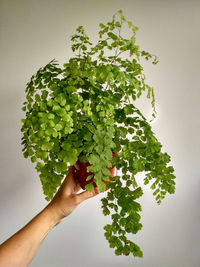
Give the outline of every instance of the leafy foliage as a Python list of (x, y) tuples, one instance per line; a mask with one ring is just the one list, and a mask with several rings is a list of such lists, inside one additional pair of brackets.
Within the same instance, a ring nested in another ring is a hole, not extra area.
[[(126, 237), (130, 233), (135, 234), (143, 227), (140, 221), (142, 208), (137, 199), (141, 197), (143, 193), (142, 188), (138, 186), (135, 177), (137, 173), (145, 171), (146, 175), (143, 184), (148, 184), (152, 180), (151, 188), (158, 204), (162, 201), (167, 193), (171, 194), (175, 193), (174, 168), (166, 165), (170, 162), (170, 155), (161, 151), (162, 146), (155, 136), (150, 125), (142, 114), (132, 103), (146, 91), (148, 98), (152, 98), (153, 118), (156, 118), (154, 89), (145, 83), (145, 77), (140, 61), (141, 57), (152, 60), (152, 64), (157, 64), (158, 58), (146, 51), (141, 50), (136, 43), (136, 32), (139, 28), (126, 19), (120, 9), (113, 17), (112, 21), (106, 24), (100, 23), (99, 39), (95, 46), (91, 43), (82, 26), (78, 27), (75, 34), (71, 38), (74, 55), (61, 69), (55, 59), (39, 69), (36, 74), (32, 76), (26, 87), (26, 100), (23, 104), (22, 110), (26, 112), (26, 117), (21, 120), (23, 124), (21, 130), (23, 134), (22, 141), (24, 158), (30, 157), (32, 162), (36, 164), (36, 169), (39, 174), (43, 189), (47, 201), (51, 200), (71, 164), (72, 166), (79, 159), (84, 162), (89, 161), (91, 165), (86, 168), (94, 173), (94, 181), (103, 193), (108, 186), (107, 197), (102, 198), (102, 209), (105, 216), (112, 213), (112, 223), (105, 226), (105, 236), (109, 243), (111, 248), (115, 248), (115, 255), (133, 255), (139, 257), (143, 256), (141, 248)], [(124, 174), (110, 178), (113, 182), (106, 185), (102, 180), (108, 181), (108, 169), (114, 166)], [(124, 23), (129, 26), (131, 33), (130, 39), (125, 38), (120, 34)], [(93, 184), (89, 183), (85, 189), (93, 191)], [(112, 152), (119, 152), (116, 157), (112, 159)], [(126, 137), (129, 133), (131, 138)], [(119, 15), (119, 20), (115, 19)], [(120, 56), (125, 53), (123, 58)]]

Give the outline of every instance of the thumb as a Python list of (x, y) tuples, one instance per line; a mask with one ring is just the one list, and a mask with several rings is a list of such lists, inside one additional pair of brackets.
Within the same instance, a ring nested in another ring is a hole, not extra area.
[(76, 195), (78, 202), (79, 203), (80, 203), (85, 200), (93, 197), (99, 194), (100, 192), (98, 188), (96, 187), (93, 192), (85, 191), (80, 193)]

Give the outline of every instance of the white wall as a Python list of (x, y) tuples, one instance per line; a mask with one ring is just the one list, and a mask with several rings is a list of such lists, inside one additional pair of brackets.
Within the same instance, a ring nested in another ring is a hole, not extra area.
[[(114, 250), (109, 248), (108, 244), (103, 235), (103, 226), (110, 221), (109, 217), (104, 217), (101, 211), (100, 195), (95, 198), (86, 201), (59, 225), (53, 229), (46, 238), (30, 266), (39, 267), (73, 267), (93, 266), (116, 267), (126, 266), (143, 267), (198, 267), (200, 263), (200, 218), (199, 207), (200, 193), (199, 138), (200, 134), (199, 107), (200, 95), (199, 91), (200, 29), (200, 1), (175, 1), (103, 0), (99, 1), (79, 0), (68, 1), (64, 0), (23, 0), (0, 0), (0, 7), (0, 152), (0, 168), (1, 172), (0, 187), (0, 244), (24, 225), (46, 205), (38, 175), (29, 159), (24, 159), (21, 150), (21, 124), (20, 119), (25, 116), (21, 109), (22, 104), (25, 100), (25, 86), (32, 74), (55, 57), (62, 63), (72, 55), (70, 37), (78, 26), (83, 25), (90, 36), (94, 41), (99, 22), (107, 22), (117, 10), (122, 9), (126, 17), (134, 22), (140, 29), (137, 35), (137, 41), (140, 46), (159, 57), (160, 63), (154, 67), (150, 63), (144, 65), (148, 82), (154, 87), (156, 96), (157, 118), (152, 124), (153, 129), (163, 148), (171, 157), (177, 179), (176, 194), (167, 197), (159, 207), (156, 203), (148, 186), (144, 189), (145, 193), (141, 200), (143, 207), (142, 217), (143, 229), (132, 239), (143, 248), (144, 255), (142, 259), (114, 255)], [(143, 98), (136, 104), (150, 120), (152, 111), (150, 103)]]

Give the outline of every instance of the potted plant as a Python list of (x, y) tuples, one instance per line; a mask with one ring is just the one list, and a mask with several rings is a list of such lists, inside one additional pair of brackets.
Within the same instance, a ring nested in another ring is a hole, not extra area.
[[(87, 171), (87, 167), (92, 165), (88, 162), (85, 162), (80, 160), (81, 156), (80, 155), (78, 161), (74, 164), (73, 173), (75, 179), (78, 180), (79, 183), (82, 189), (86, 189), (88, 184), (93, 183), (93, 187), (97, 187), (97, 185), (94, 181), (94, 174), (93, 172), (89, 172)], [(111, 167), (113, 168), (108, 168), (109, 172), (108, 171), (109, 177), (113, 177), (115, 173), (115, 167)], [(103, 180), (102, 178), (102, 180), (105, 184), (109, 182), (111, 182), (113, 181), (109, 179)], [(112, 156), (115, 157), (118, 153), (117, 151), (116, 153), (112, 153)], [(106, 190), (108, 190), (108, 187), (106, 187)]]
[[(141, 96), (143, 92), (147, 93), (146, 98), (152, 99), (153, 117), (156, 115), (154, 89), (145, 83), (145, 77), (140, 61), (141, 56), (155, 64), (158, 62), (158, 58), (146, 51), (140, 49), (136, 42), (136, 32), (139, 28), (124, 17), (123, 13), (120, 9), (107, 24), (100, 23), (99, 39), (93, 46), (82, 25), (78, 27), (75, 34), (71, 38), (74, 55), (61, 68), (54, 58), (45, 66), (40, 68), (27, 84), (26, 91), (26, 100), (23, 104), (22, 110), (26, 112), (25, 118), (21, 120), (23, 124), (21, 130), (23, 134), (22, 141), (24, 158), (30, 157), (32, 162), (36, 164), (46, 200), (50, 201), (68, 170), (70, 164), (75, 166), (79, 162), (89, 163), (85, 177), (88, 183), (84, 187), (91, 192), (96, 184), (101, 192), (106, 191), (106, 196), (101, 199), (103, 212), (105, 216), (112, 213), (112, 223), (105, 226), (105, 236), (111, 248), (115, 248), (115, 255), (133, 255), (139, 257), (143, 256), (141, 248), (129, 239), (129, 234), (135, 234), (143, 227), (140, 221), (142, 208), (137, 199), (141, 197), (143, 193), (142, 187), (138, 185), (135, 177), (138, 172), (145, 172), (144, 185), (149, 184), (159, 205), (167, 193), (171, 194), (175, 192), (174, 170), (173, 166), (167, 166), (171, 159), (169, 155), (161, 151), (162, 146), (155, 136), (151, 126), (138, 108), (134, 105), (134, 101)], [(122, 29), (127, 26), (130, 28), (130, 38), (126, 39), (122, 35)], [(111, 175), (110, 168), (121, 170), (122, 175)]]

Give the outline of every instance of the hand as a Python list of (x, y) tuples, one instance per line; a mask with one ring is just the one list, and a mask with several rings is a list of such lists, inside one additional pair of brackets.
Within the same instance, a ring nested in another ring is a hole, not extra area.
[(81, 202), (85, 200), (95, 196), (100, 193), (100, 192), (97, 187), (95, 188), (93, 192), (85, 191), (78, 194), (77, 193), (81, 188), (79, 184), (75, 179), (73, 175), (73, 170), (74, 166), (70, 166), (67, 175), (56, 194), (54, 196), (52, 200), (46, 208), (51, 210), (51, 212), (53, 212), (55, 220), (56, 220), (56, 225), (65, 217), (69, 215)]

